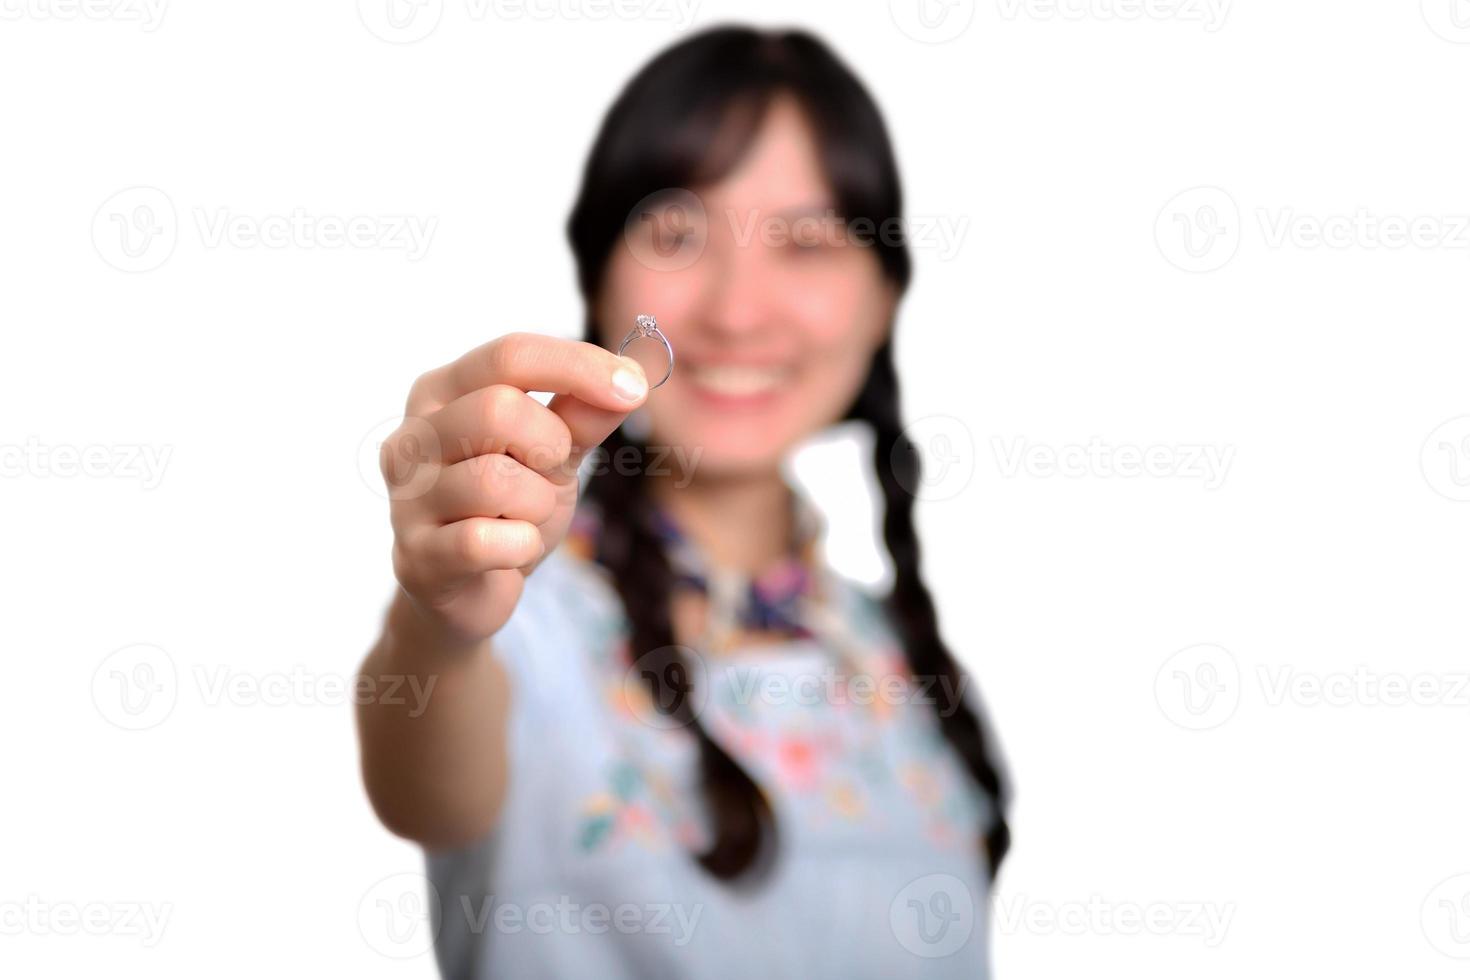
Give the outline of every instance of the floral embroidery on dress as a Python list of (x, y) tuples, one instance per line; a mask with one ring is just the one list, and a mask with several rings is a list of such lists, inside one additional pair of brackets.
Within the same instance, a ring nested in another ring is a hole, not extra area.
[(592, 794), (583, 801), (577, 837), (578, 848), (585, 854), (635, 841), (652, 850), (665, 849), (669, 838), (684, 848), (699, 846), (702, 830), (690, 819), (677, 813), (677, 801), (667, 776), (659, 771), (646, 772), (627, 760), (619, 760), (612, 765), (608, 774), (609, 790)]
[[(919, 832), (936, 845), (961, 849), (976, 847), (987, 800), (941, 733), (933, 701), (944, 692), (917, 684), (882, 601), (857, 589), (840, 593), (838, 612), (861, 642), (809, 667), (778, 652), (770, 662), (758, 657), (722, 664), (719, 655), (706, 658), (709, 697), (699, 721), (753, 777), (774, 803), (799, 825), (819, 834), (847, 828), (868, 837)], [(649, 687), (627, 679), (633, 660), (629, 620), (620, 610), (591, 612), (595, 622), (594, 665), (621, 752), (600, 778), (606, 785), (583, 800), (576, 840), (582, 853), (614, 850), (631, 842), (658, 851), (673, 845), (698, 852), (707, 838), (697, 792), (693, 740), (687, 730), (658, 728), (646, 720), (657, 713)], [(767, 671), (787, 669), (801, 676), (812, 669), (835, 671), (840, 698), (767, 697), (761, 683)], [(575, 520), (570, 551), (585, 561), (595, 560), (596, 514)], [(761, 579), (757, 593), (769, 585), (797, 588), (797, 580), (778, 582), (779, 574), (795, 574), (793, 567)]]

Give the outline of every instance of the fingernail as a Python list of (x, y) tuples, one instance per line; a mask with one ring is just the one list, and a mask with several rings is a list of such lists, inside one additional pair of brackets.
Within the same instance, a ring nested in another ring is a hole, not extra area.
[(643, 397), (647, 391), (647, 382), (640, 368), (625, 365), (619, 367), (613, 372), (612, 379), (613, 387), (621, 397), (629, 401), (635, 401)]

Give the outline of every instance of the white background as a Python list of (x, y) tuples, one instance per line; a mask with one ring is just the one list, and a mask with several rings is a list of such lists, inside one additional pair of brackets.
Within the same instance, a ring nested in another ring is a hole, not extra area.
[[(1014, 845), (990, 920), (999, 977), (1464, 976), (1470, 940), (1469, 778), (1470, 664), (1470, 331), (1467, 324), (1470, 7), (1464, 0), (1293, 2), (959, 0), (922, 22), (910, 4), (695, 3), (633, 2), (599, 18), (572, 0), (511, 8), (442, 0), (395, 33), (380, 3), (131, 3), (0, 0), (2, 337), (0, 387), (6, 785), (0, 864), (0, 968), (7, 976), (434, 975), (424, 942), (387, 943), (373, 916), (420, 867), (418, 851), (377, 826), (359, 784), (351, 712), (341, 689), (373, 637), (390, 587), (386, 504), (360, 473), (415, 375), (511, 328), (578, 336), (581, 312), (563, 227), (589, 140), (616, 87), (652, 54), (692, 28), (732, 18), (813, 26), (857, 69), (885, 109), (899, 152), (911, 217), (962, 233), (922, 243), (899, 337), (907, 416), (948, 469), (921, 506), (927, 568), (948, 639), (978, 675), (1015, 778)], [(833, 560), (865, 580), (884, 575), (856, 494), (865, 461), (841, 439), (798, 462), (831, 520)], [(213, 233), (222, 217), (247, 231), (298, 211), (312, 222), (362, 217), (389, 237), (332, 248), (302, 232), (270, 244)], [(403, 215), (432, 228), (420, 255), (390, 233)], [(130, 256), (118, 220), (161, 230)], [(1149, 473), (1117, 471), (1153, 446)], [(97, 916), (90, 935), (66, 916)]]

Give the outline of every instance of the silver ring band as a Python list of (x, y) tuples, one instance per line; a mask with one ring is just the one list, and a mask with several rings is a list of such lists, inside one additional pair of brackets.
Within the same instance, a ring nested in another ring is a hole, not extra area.
[(674, 364), (674, 353), (671, 345), (666, 337), (658, 328), (655, 317), (648, 315), (638, 315), (635, 319), (635, 327), (623, 340), (617, 353), (621, 356), (628, 346), (640, 338), (649, 337), (660, 341), (667, 352), (668, 362), (667, 369), (662, 379), (650, 386), (650, 390), (661, 386), (671, 376)]

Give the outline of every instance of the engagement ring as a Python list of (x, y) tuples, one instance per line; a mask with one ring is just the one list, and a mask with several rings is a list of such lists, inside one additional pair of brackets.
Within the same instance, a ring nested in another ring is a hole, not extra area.
[(622, 342), (617, 354), (622, 355), (625, 349), (636, 340), (646, 337), (659, 341), (667, 352), (668, 366), (662, 379), (651, 385), (650, 390), (659, 387), (671, 376), (674, 364), (674, 353), (668, 340), (658, 328), (655, 317), (648, 315), (638, 315), (635, 319), (635, 327)]

